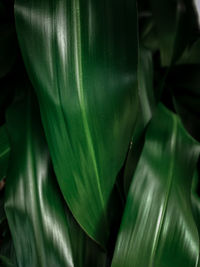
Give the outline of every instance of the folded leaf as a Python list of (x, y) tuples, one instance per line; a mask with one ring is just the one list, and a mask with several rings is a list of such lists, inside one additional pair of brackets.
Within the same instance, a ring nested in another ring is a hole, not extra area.
[(162, 267), (196, 267), (199, 255), (199, 237), (192, 211), (191, 200), (191, 187), (193, 175), (200, 150), (200, 146), (185, 130), (180, 122), (179, 118), (160, 104), (159, 107), (148, 128), (143, 151), (130, 188), (115, 250), (112, 266), (115, 267)]
[(56, 181), (51, 164), (48, 150), (40, 120), (40, 115), (35, 100), (26, 87), (28, 94), (25, 98), (21, 98), (10, 107), (7, 114), (7, 121), (9, 134), (12, 148), (10, 166), (8, 176), (6, 182), (6, 191), (5, 208), (13, 240), (17, 258), (18, 266), (23, 267), (27, 266), (32, 267), (40, 266), (45, 267), (49, 266), (53, 267), (74, 266), (78, 267), (91, 266), (105, 266), (105, 255), (96, 244), (88, 238), (80, 227), (76, 223), (66, 207)]
[(116, 177), (125, 159), (134, 126), (137, 110), (137, 77), (136, 73), (137, 67), (137, 28), (136, 5), (135, 1), (129, 0), (122, 1), (116, 0), (109, 1), (105, 0), (100, 1), (64, 0), (53, 1), (47, 0), (17, 0), (15, 6), (16, 23), (18, 36), (23, 56), (27, 70), (37, 93), (41, 111), (43, 124), (55, 171), (62, 192), (75, 218), (88, 235), (104, 246), (109, 234), (109, 226), (106, 210)]

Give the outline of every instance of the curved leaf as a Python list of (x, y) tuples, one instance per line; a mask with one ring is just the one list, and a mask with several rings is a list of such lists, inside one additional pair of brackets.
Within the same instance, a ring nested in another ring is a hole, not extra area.
[(130, 188), (117, 242), (112, 265), (114, 267), (162, 267), (196, 267), (199, 255), (199, 240), (198, 233), (193, 216), (191, 204), (191, 186), (193, 174), (195, 169), (200, 150), (200, 145), (188, 135), (182, 126), (178, 117), (160, 105), (148, 128), (143, 151)]
[(16, 252), (18, 265), (20, 267), (24, 267), (49, 266), (53, 267), (74, 266), (78, 267), (91, 266), (105, 266), (105, 255), (96, 244), (88, 238), (80, 227), (76, 223), (64, 204), (62, 196), (57, 184), (52, 168), (47, 145), (45, 141), (38, 110), (33, 97), (27, 87), (28, 94), (26, 98), (21, 98), (10, 107), (7, 114), (8, 129), (12, 147), (10, 168), (6, 183), (6, 191), (5, 208)]
[(136, 73), (137, 65), (137, 29), (136, 6), (135, 0), (116, 1), (66, 0), (33, 0), (29, 1), (17, 0), (15, 6), (16, 24), (20, 44), (27, 70), (37, 93), (41, 111), (43, 123), (55, 171), (62, 192), (74, 216), (83, 229), (94, 239), (104, 246), (109, 234), (106, 210), (110, 196), (116, 177), (125, 159), (134, 126), (137, 109), (137, 77)]

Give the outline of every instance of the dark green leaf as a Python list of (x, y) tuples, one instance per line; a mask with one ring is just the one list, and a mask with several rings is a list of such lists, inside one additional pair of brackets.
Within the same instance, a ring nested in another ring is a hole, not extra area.
[(9, 160), (10, 148), (10, 144), (8, 139), (7, 130), (6, 132), (6, 127), (5, 125), (0, 127), (0, 182), (4, 177), (5, 179), (7, 171)]
[(192, 45), (186, 48), (182, 56), (178, 61), (177, 64), (200, 64), (200, 39), (197, 39)]
[(140, 156), (144, 141), (144, 134), (145, 128), (150, 120), (153, 112), (156, 106), (156, 104), (153, 87), (153, 71), (152, 52), (142, 47), (140, 47), (140, 51), (138, 69), (138, 73), (139, 95), (139, 114), (137, 118), (136, 125), (132, 140), (132, 143), (129, 150), (127, 159), (124, 172), (124, 183), (125, 191), (127, 194), (130, 183), (132, 179), (133, 173), (135, 169)]
[(134, 126), (137, 110), (137, 76), (136, 72), (137, 66), (137, 21), (135, 0), (116, 1), (68, 0), (59, 1), (41, 0), (17, 0), (15, 5), (16, 25), (21, 48), (27, 69), (38, 96), (45, 132), (57, 178), (63, 194), (75, 218), (88, 235), (104, 246), (109, 234), (109, 226), (106, 210), (116, 177), (125, 159)]
[(141, 21), (142, 19), (139, 20), (139, 26), (143, 29), (139, 30), (141, 31), (140, 36), (140, 44), (142, 44), (145, 48), (149, 49), (154, 52), (158, 50), (159, 50), (159, 42), (156, 29), (154, 18), (153, 18), (151, 14), (151, 16), (146, 18), (144, 23)]
[(17, 266), (16, 261), (16, 257), (14, 248), (11, 235), (10, 232), (7, 220), (5, 213), (4, 206), (5, 192), (5, 188), (4, 188), (0, 190), (0, 266), (3, 267), (11, 266), (15, 267)]
[(6, 257), (1, 255), (0, 256), (0, 266), (3, 267), (15, 267), (11, 261), (9, 261), (11, 260)]
[(178, 1), (170, 0), (162, 0), (164, 1), (156, 0), (151, 0), (152, 6), (153, 15), (155, 22), (158, 37), (161, 56), (162, 65), (167, 66), (171, 65), (175, 61), (180, 57), (187, 46), (193, 39), (196, 33), (197, 21), (195, 10), (194, 10), (192, 1), (188, 0), (176, 0)]
[(193, 216), (191, 204), (191, 187), (193, 174), (195, 169), (200, 150), (200, 146), (184, 129), (178, 117), (160, 105), (148, 128), (143, 151), (130, 188), (117, 242), (112, 265), (114, 267), (172, 267), (193, 267), (197, 266), (199, 254), (199, 238), (197, 228)]
[(65, 206), (52, 169), (48, 149), (44, 137), (37, 105), (27, 86), (28, 95), (25, 99), (21, 99), (14, 103), (9, 109), (7, 115), (7, 119), (8, 129), (12, 147), (9, 172), (6, 182), (6, 193), (5, 208), (15, 248), (19, 267), (34, 267), (38, 266), (45, 267), (49, 266), (53, 267), (74, 266), (78, 267), (93, 266), (105, 267), (105, 255), (91, 239), (90, 241), (81, 228), (78, 226)]
[(200, 236), (200, 198), (198, 194), (197, 189), (199, 185), (199, 177), (197, 169), (196, 168), (193, 178), (193, 180), (191, 194), (192, 207), (193, 209), (194, 215), (196, 222), (197, 228)]
[(170, 74), (168, 78), (168, 87), (171, 88), (174, 98), (174, 106), (177, 112), (180, 116), (184, 125), (190, 134), (200, 142), (200, 65), (184, 65), (182, 66), (178, 66), (174, 67)]

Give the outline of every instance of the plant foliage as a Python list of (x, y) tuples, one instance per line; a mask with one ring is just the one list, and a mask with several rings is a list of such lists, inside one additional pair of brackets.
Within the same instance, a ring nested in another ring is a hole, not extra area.
[(85, 0), (0, 0), (0, 191), (0, 266), (5, 267), (89, 267), (200, 267), (199, 255), (200, 251), (200, 190), (199, 186), (200, 158), (200, 9), (198, 1), (184, 0), (123, 0)]

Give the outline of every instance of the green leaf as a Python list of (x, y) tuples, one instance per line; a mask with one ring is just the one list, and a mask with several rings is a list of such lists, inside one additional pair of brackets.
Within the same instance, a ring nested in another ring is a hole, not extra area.
[(0, 266), (3, 267), (11, 266), (16, 267), (16, 257), (12, 239), (8, 224), (4, 208), (5, 196), (5, 188), (2, 188), (0, 191)]
[(200, 92), (199, 88), (200, 80), (200, 65), (193, 64), (195, 65), (182, 65), (174, 67), (169, 77), (167, 86), (172, 89), (174, 105), (176, 111), (180, 116), (183, 123), (185, 127), (192, 136), (200, 142)]
[(0, 256), (0, 261), (1, 267), (15, 267), (11, 261), (9, 261), (11, 260), (6, 257), (1, 255)]
[(177, 62), (177, 64), (200, 64), (200, 38), (198, 38), (198, 39), (194, 41), (194, 43), (190, 46), (186, 48), (182, 56)]
[(134, 127), (137, 110), (137, 26), (136, 5), (135, 0), (90, 1), (70, 0), (57, 1), (43, 0), (16, 0), (15, 9), (17, 32), (23, 56), (27, 70), (37, 93), (45, 132), (56, 175), (63, 194), (75, 218), (88, 235), (104, 246), (109, 234), (109, 224), (106, 210), (117, 175), (123, 164)]
[(198, 171), (196, 168), (193, 178), (191, 193), (192, 209), (193, 207), (194, 216), (196, 221), (197, 227), (199, 234), (200, 236), (200, 198), (197, 192), (197, 189), (199, 185), (199, 178)]
[(193, 39), (196, 32), (197, 19), (195, 11), (193, 5), (192, 1), (188, 0), (176, 0), (178, 1), (170, 0), (165, 0), (161, 1), (157, 0), (151, 0), (153, 16), (155, 19), (155, 23), (158, 37), (161, 56), (161, 61), (163, 66), (169, 66), (180, 57), (187, 46)]
[(10, 151), (10, 144), (8, 138), (7, 132), (6, 130), (6, 126), (4, 125), (0, 127), (0, 181), (4, 178), (6, 177), (8, 167)]
[(7, 115), (7, 119), (8, 129), (12, 147), (9, 173), (6, 182), (6, 188), (5, 209), (9, 224), (13, 240), (19, 267), (54, 266), (58, 267), (69, 266), (83, 267), (86, 266), (105, 266), (106, 256), (95, 243), (87, 237), (83, 231), (77, 224), (66, 207), (53, 172), (48, 150), (40, 120), (40, 114), (34, 98), (27, 85), (26, 90), (28, 95), (23, 99), (22, 95), (9, 109)]
[(132, 139), (132, 143), (131, 143), (124, 171), (124, 184), (125, 192), (127, 193), (132, 179), (133, 173), (137, 165), (141, 152), (144, 142), (144, 135), (145, 129), (152, 116), (153, 113), (156, 106), (156, 102), (153, 87), (153, 66), (152, 55), (151, 51), (150, 51), (145, 48), (141, 46), (139, 55), (138, 74), (139, 96), (139, 115), (137, 118), (135, 130)]
[(193, 216), (191, 202), (191, 187), (193, 175), (200, 150), (200, 146), (184, 129), (178, 117), (161, 105), (160, 105), (152, 120), (148, 128), (142, 153), (130, 188), (115, 250), (112, 267), (139, 267), (195, 267), (198, 261), (199, 253), (199, 238), (197, 228)]
[(137, 123), (135, 132), (135, 136), (139, 136), (151, 118), (156, 105), (156, 103), (153, 86), (153, 73), (154, 75), (153, 69), (152, 52), (142, 47), (140, 47), (140, 52), (138, 68), (138, 76), (139, 94), (139, 98), (140, 116), (137, 117)]
[(16, 267), (17, 265), (17, 263), (16, 256), (12, 239), (7, 221), (6, 219), (0, 226), (0, 230), (1, 234), (0, 239), (1, 246), (0, 247), (0, 266), (3, 267), (11, 266)]

